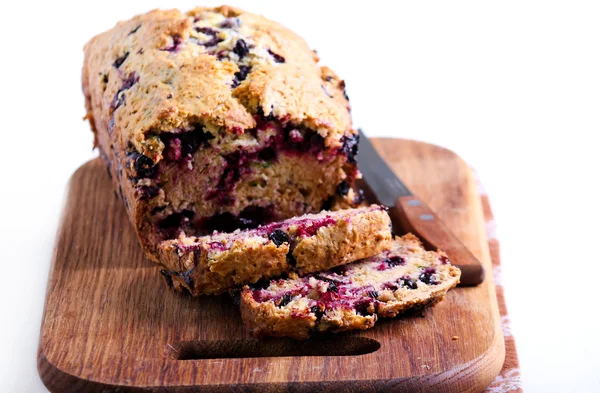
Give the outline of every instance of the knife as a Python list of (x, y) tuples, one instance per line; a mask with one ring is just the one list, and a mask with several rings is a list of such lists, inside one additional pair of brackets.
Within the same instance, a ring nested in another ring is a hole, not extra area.
[(411, 192), (408, 188), (395, 174), (379, 154), (363, 132), (359, 129), (359, 141), (358, 166), (363, 175), (363, 179), (379, 202), (388, 207), (394, 227), (402, 229), (406, 232), (411, 232), (422, 239), (424, 244), (430, 248), (443, 250), (448, 256), (451, 262), (461, 270), (460, 284), (464, 286), (471, 286), (478, 285), (483, 282), (485, 274), (484, 268), (480, 262), (442, 222), (426, 204)]

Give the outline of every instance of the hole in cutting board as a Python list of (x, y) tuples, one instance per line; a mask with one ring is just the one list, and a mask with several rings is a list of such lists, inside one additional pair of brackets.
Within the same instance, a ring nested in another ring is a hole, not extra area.
[(209, 341), (184, 341), (169, 345), (167, 349), (169, 356), (177, 360), (188, 360), (232, 358), (275, 357), (298, 356), (351, 356), (368, 354), (377, 351), (381, 345), (377, 340), (355, 336), (326, 336), (302, 341), (282, 338), (254, 339), (221, 340)]

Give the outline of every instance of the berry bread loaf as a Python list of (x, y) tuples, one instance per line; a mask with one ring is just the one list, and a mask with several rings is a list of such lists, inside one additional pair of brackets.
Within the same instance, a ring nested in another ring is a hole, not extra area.
[(336, 332), (358, 329), (367, 329), (374, 325), (378, 317), (392, 317), (409, 310), (433, 305), (442, 300), (447, 291), (458, 284), (461, 270), (449, 264), (448, 258), (441, 252), (426, 252), (417, 238), (409, 234), (393, 241), (392, 249), (379, 255), (325, 272), (306, 275), (302, 277), (292, 274), (288, 279), (276, 279), (244, 287), (239, 295), (242, 319), (255, 336), (287, 336), (299, 339), (308, 338), (311, 334), (329, 331)]
[(278, 24), (262, 17), (224, 6), (216, 8), (197, 8), (184, 14), (176, 10), (151, 12), (117, 24), (114, 28), (93, 38), (86, 44), (82, 81), (87, 113), (101, 157), (106, 161), (116, 189), (123, 201), (143, 247), (151, 259), (157, 260), (158, 245), (161, 241), (174, 238), (182, 231), (195, 235), (252, 227), (336, 206), (336, 199), (352, 199), (349, 191), (358, 173), (355, 158), (358, 146), (358, 136), (351, 123), (350, 108), (343, 82), (329, 68), (318, 66), (318, 57), (299, 36)]
[(371, 256), (391, 248), (390, 219), (384, 207), (374, 205), (369, 207), (306, 215), (262, 226), (258, 228), (200, 237), (183, 237), (163, 242), (160, 246), (160, 259), (167, 269), (161, 271), (169, 284), (179, 290), (185, 288), (194, 295), (220, 293), (237, 286), (252, 283), (294, 270), (302, 274), (324, 270)]

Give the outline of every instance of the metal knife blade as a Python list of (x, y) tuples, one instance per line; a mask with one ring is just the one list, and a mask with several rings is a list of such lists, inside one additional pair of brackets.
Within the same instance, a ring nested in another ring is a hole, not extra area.
[(366, 135), (359, 128), (359, 139), (358, 166), (362, 174), (364, 180), (375, 195), (380, 203), (388, 207), (393, 207), (399, 197), (406, 196), (411, 196), (412, 194), (406, 185), (400, 181), (400, 180), (375, 149)]

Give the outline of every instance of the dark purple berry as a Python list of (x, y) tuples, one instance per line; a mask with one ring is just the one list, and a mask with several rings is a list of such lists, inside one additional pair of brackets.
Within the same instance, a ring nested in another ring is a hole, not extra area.
[(194, 268), (191, 269), (180, 273), (178, 273), (178, 276), (182, 278), (185, 283), (189, 288), (187, 288), (191, 291), (194, 287), (194, 280), (193, 276)]
[(241, 21), (237, 18), (228, 18), (224, 20), (220, 25), (221, 28), (226, 28), (231, 29), (239, 27), (241, 25)]
[(354, 307), (357, 314), (364, 316), (370, 316), (374, 314), (374, 312), (370, 310), (371, 306), (374, 305), (372, 301), (365, 299), (357, 302)]
[(393, 267), (403, 265), (405, 264), (405, 260), (403, 257), (399, 256), (392, 256), (386, 259), (386, 263), (391, 267)]
[(125, 61), (128, 57), (129, 56), (129, 52), (125, 52), (123, 56), (119, 57), (114, 61), (113, 65), (115, 68), (119, 68)]
[(211, 37), (209, 40), (203, 43), (199, 43), (199, 45), (202, 45), (206, 47), (210, 47), (215, 46), (222, 41), (223, 41), (221, 38), (217, 37), (218, 31), (209, 27), (197, 27), (195, 30), (206, 35)]
[(371, 290), (372, 291), (367, 291), (367, 295), (375, 299), (379, 297), (379, 293), (377, 291)]
[(358, 153), (359, 145), (359, 135), (357, 134), (349, 137), (345, 136), (342, 141), (342, 146), (341, 150), (344, 155), (346, 155), (348, 163), (357, 164), (356, 157)]
[(419, 277), (419, 280), (429, 285), (437, 285), (438, 283), (435, 279), (433, 275), (435, 274), (436, 270), (433, 268), (427, 268), (422, 271), (422, 272)]
[(283, 307), (290, 303), (292, 301), (293, 297), (290, 293), (287, 293), (283, 295), (279, 302), (278, 307)]
[[(139, 77), (137, 77), (136, 73), (132, 71), (127, 78), (123, 80), (121, 88), (117, 92), (114, 97), (111, 103), (111, 107), (114, 111), (125, 103), (125, 91), (131, 88), (136, 83), (139, 81)], [(110, 120), (114, 123), (114, 119)]]
[(332, 282), (330, 282), (327, 291), (329, 292), (333, 292), (338, 293), (339, 291), (338, 286)]
[(181, 140), (181, 152), (183, 157), (186, 157), (188, 155), (193, 155), (197, 151), (200, 146), (208, 143), (208, 141), (214, 139), (214, 135), (209, 132), (204, 130), (203, 126), (196, 126), (194, 130), (183, 134), (180, 138)]
[(297, 262), (292, 252), (294, 250), (290, 249), (291, 250), (287, 253), (286, 258), (287, 262), (291, 265), (289, 266), (295, 267)]
[(128, 36), (133, 34), (137, 32), (140, 29), (141, 25), (140, 23), (139, 25), (129, 32)]
[(387, 282), (382, 285), (382, 289), (388, 289), (394, 291), (398, 289), (399, 287), (395, 283), (389, 282)]
[(138, 194), (139, 192), (140, 199), (148, 199), (156, 197), (159, 193), (159, 188), (156, 186), (142, 186), (138, 188)]
[(196, 27), (195, 30), (200, 33), (211, 36), (216, 36), (218, 33), (218, 31), (212, 28), (208, 27)]
[(283, 231), (278, 229), (271, 232), (268, 236), (269, 240), (270, 240), (278, 247), (284, 243), (290, 243), (290, 239), (288, 235)]
[(402, 287), (406, 287), (413, 290), (418, 288), (416, 281), (412, 280), (410, 277), (406, 276), (399, 279), (398, 282)]
[(273, 106), (271, 106), (271, 111), (269, 115), (267, 117), (265, 114), (263, 107), (259, 105), (256, 110), (256, 114), (261, 121), (262, 119), (262, 122), (266, 122), (270, 121), (275, 120), (275, 118), (273, 114)]
[(134, 162), (133, 166), (138, 178), (148, 178), (153, 177), (156, 172), (156, 167), (152, 159), (142, 154), (136, 153), (135, 154)]
[(267, 49), (268, 53), (274, 58), (275, 62), (280, 63), (285, 63), (285, 58), (278, 54), (274, 53), (271, 49)]
[(169, 46), (161, 50), (171, 52), (176, 52), (180, 49), (182, 42), (182, 40), (180, 36), (179, 35), (175, 35), (171, 38), (173, 39), (173, 43)]
[(233, 52), (238, 55), (241, 60), (244, 57), (249, 53), (249, 49), (245, 40), (241, 39), (239, 39), (236, 43), (233, 49)]
[(449, 263), (449, 258), (447, 256), (443, 255), (441, 257), (440, 255), (440, 259), (439, 257), (441, 263), (445, 265)]
[(347, 94), (346, 89), (345, 83), (342, 79), (339, 84), (340, 89), (343, 91), (343, 95), (346, 100), (349, 101), (349, 98)]
[(108, 73), (104, 74), (103, 75), (103, 82), (104, 84), (108, 83), (109, 79), (109, 77)]
[(248, 74), (250, 73), (251, 67), (242, 65), (239, 66), (239, 71), (235, 73), (234, 74), (234, 79), (232, 85), (233, 88), (239, 86), (242, 81), (246, 79)]
[(128, 76), (123, 82), (122, 89), (130, 89), (133, 85), (139, 81), (139, 78), (135, 72), (133, 72), (128, 75)]
[(321, 319), (324, 314), (324, 307), (322, 306), (315, 305), (310, 308), (311, 313), (313, 313), (318, 321)]
[(191, 131), (180, 133), (163, 133), (160, 137), (165, 146), (163, 154), (168, 160), (177, 161), (192, 155), (202, 146), (206, 146), (209, 140), (213, 139), (214, 135), (204, 130), (204, 127), (198, 125)]
[(348, 182), (344, 181), (340, 182), (342, 183), (339, 183), (336, 189), (336, 194), (342, 196), (343, 196), (347, 195), (350, 189), (350, 186)]

